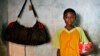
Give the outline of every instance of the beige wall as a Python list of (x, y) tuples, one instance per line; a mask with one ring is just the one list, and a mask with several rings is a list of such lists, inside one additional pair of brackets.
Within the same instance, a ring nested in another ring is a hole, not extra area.
[[(53, 40), (53, 38), (54, 34), (57, 29), (64, 26), (64, 23), (62, 17), (63, 12), (65, 9), (71, 7), (69, 8), (74, 8), (78, 14), (78, 18), (80, 22), (76, 22), (81, 24), (78, 24), (85, 29), (88, 34), (87, 33), (88, 38), (89, 36), (94, 43), (95, 45), (95, 50), (93, 54), (90, 55), (93, 56), (100, 56), (99, 47), (100, 49), (100, 43), (99, 39), (100, 35), (99, 32), (100, 34), (100, 25), (99, 27), (100, 23), (100, 18), (99, 20), (100, 16), (100, 1), (98, 0), (94, 1), (96, 0), (32, 0), (37, 12), (39, 16), (39, 20), (47, 26), (49, 30), (50, 34)], [(16, 44), (12, 43), (9, 43), (9, 52), (10, 56), (25, 56), (26, 53), (26, 56), (56, 56), (56, 49), (53, 49), (51, 43), (46, 44), (38, 46), (26, 46), (26, 50), (25, 48), (24, 50), (25, 46), (23, 45)], [(8, 0), (8, 17), (6, 15), (7, 18), (3, 17), (5, 21), (2, 22), (5, 23), (6, 23), (7, 19), (8, 18), (8, 23), (9, 23), (16, 20), (17, 18), (17, 16), (25, 0)], [(33, 18), (35, 17), (33, 17), (31, 12), (29, 12), (26, 8), (24, 14), (23, 12), (22, 20), (22, 24), (25, 23), (25, 25), (31, 26), (31, 24), (34, 24), (35, 20)], [(25, 7), (28, 8), (28, 7), (29, 6)], [(3, 16), (5, 16), (4, 14)], [(28, 18), (30, 19), (27, 19)]]

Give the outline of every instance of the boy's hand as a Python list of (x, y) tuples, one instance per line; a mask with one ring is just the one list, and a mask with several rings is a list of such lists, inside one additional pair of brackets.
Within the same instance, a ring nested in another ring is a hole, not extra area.
[(86, 49), (87, 52), (85, 54), (87, 55), (93, 52), (94, 48), (93, 49), (93, 45)]
[(60, 49), (58, 49), (57, 52), (57, 56), (60, 56)]

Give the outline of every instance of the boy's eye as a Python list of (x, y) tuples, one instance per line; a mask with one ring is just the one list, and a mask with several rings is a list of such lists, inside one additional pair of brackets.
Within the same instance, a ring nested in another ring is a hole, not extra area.
[(65, 18), (69, 19), (67, 18), (73, 19), (75, 17), (65, 17)]

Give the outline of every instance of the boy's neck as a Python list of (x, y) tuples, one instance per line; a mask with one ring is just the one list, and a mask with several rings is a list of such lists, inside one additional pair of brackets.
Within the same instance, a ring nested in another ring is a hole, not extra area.
[(69, 30), (73, 29), (75, 27), (72, 25), (66, 25), (65, 28)]

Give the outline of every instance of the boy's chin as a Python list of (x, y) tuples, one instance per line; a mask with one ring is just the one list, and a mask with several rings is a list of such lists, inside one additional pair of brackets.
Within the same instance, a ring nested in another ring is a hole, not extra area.
[(66, 24), (66, 25), (71, 26), (74, 24), (68, 23), (70, 24)]

